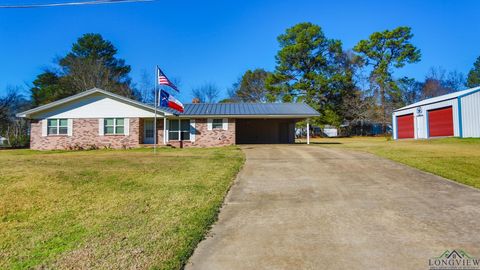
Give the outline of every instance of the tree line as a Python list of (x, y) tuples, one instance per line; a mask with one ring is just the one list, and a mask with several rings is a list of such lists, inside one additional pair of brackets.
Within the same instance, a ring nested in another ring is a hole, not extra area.
[[(351, 49), (344, 49), (341, 40), (326, 37), (321, 27), (311, 23), (300, 23), (289, 28), (277, 38), (280, 48), (275, 57), (276, 67), (270, 71), (260, 68), (248, 70), (228, 89), (228, 98), (219, 101), (221, 90), (213, 83), (206, 83), (190, 90), (195, 102), (305, 102), (320, 112), (321, 116), (313, 120), (316, 125), (326, 125), (339, 126), (360, 121), (381, 122), (384, 133), (390, 122), (390, 115), (395, 108), (424, 99), (457, 91), (465, 87), (480, 86), (480, 56), (475, 62), (467, 77), (456, 71), (447, 71), (439, 67), (432, 67), (423, 82), (409, 77), (396, 78), (393, 73), (408, 64), (418, 63), (421, 59), (421, 52), (411, 41), (413, 36), (411, 28), (404, 26), (371, 34), (367, 39), (361, 40)], [(89, 33), (79, 38), (72, 46), (70, 52), (54, 61), (53, 66), (44, 70), (38, 74), (29, 87), (27, 97), (23, 95), (18, 87), (10, 87), (0, 99), (0, 136), (7, 137), (12, 145), (21, 145), (28, 142), (27, 124), (24, 120), (15, 118), (15, 113), (73, 95), (95, 87), (148, 103), (153, 103), (154, 91), (152, 78), (145, 71), (136, 85), (130, 77), (131, 66), (117, 56), (118, 51), (114, 45), (99, 34)], [(181, 82), (174, 79), (177, 86)]]
[(404, 26), (371, 34), (367, 39), (361, 40), (350, 50), (343, 49), (342, 41), (326, 37), (320, 26), (310, 23), (300, 23), (288, 29), (277, 38), (280, 48), (275, 58), (277, 64), (272, 72), (261, 68), (246, 71), (229, 92), (229, 98), (224, 102), (305, 102), (322, 114), (313, 121), (316, 125), (351, 126), (358, 121), (365, 121), (381, 124), (384, 133), (391, 122), (391, 114), (394, 109), (425, 99), (480, 85), (480, 56), (475, 62), (466, 79), (462, 73), (455, 71), (447, 71), (440, 67), (432, 67), (422, 82), (410, 77), (395, 78), (393, 73), (408, 64), (418, 63), (421, 59), (421, 52), (412, 42), (412, 28)]

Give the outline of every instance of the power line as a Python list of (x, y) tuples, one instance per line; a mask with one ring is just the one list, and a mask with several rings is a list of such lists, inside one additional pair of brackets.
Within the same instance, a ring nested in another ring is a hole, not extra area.
[(92, 0), (90, 1), (79, 1), (75, 2), (55, 3), (36, 4), (16, 5), (0, 5), (0, 8), (6, 9), (8, 8), (12, 9), (33, 8), (55, 7), (68, 6), (92, 5), (113, 4), (127, 3), (140, 2), (152, 2), (156, 0)]

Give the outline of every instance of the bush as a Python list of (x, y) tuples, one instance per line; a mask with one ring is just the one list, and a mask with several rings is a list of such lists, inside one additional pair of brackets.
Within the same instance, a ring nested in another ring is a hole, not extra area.
[(14, 148), (24, 148), (29, 146), (29, 142), (30, 140), (29, 136), (25, 134), (20, 134), (22, 135), (14, 136), (9, 136), (8, 140), (8, 144), (7, 146)]

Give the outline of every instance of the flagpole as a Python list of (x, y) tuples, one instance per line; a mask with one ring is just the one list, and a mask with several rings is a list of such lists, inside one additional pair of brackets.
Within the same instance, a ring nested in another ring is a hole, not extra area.
[(157, 108), (158, 96), (157, 92), (158, 84), (158, 66), (156, 66), (155, 73), (155, 87), (154, 92), (155, 90), (155, 97), (154, 106), (155, 110), (154, 123), (154, 154), (156, 154), (157, 142)]

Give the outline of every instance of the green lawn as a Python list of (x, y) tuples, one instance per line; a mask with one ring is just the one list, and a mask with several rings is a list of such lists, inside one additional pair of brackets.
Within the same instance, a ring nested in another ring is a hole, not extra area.
[(462, 183), (478, 188), (480, 188), (480, 139), (470, 139), (448, 138), (425, 140), (403, 140), (395, 141), (387, 139), (384, 137), (356, 137), (352, 138), (330, 138), (312, 139), (312, 143), (324, 147), (337, 147), (365, 151), (406, 164), (413, 167)]
[(54, 268), (59, 269), (69, 268), (110, 269), (180, 269), (215, 219), (224, 197), (244, 161), (243, 153), (235, 147), (200, 149), (160, 149), (155, 157), (150, 149), (124, 150), (107, 150), (68, 152), (55, 151), (49, 152), (39, 152), (28, 150), (0, 150), (0, 269)]

